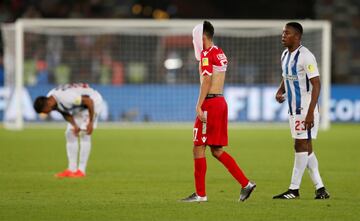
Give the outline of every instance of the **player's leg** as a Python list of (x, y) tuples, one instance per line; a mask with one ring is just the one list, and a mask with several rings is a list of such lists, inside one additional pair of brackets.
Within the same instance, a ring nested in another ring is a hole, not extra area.
[(193, 148), (194, 162), (194, 174), (195, 182), (196, 192), (198, 196), (202, 197), (206, 196), (205, 183), (205, 179), (207, 167), (205, 153), (205, 146), (196, 146)]
[(256, 184), (248, 180), (248, 179), (243, 172), (231, 155), (230, 155), (225, 151), (224, 150), (222, 146), (211, 146), (211, 151), (213, 156), (217, 159), (227, 168), (230, 173), (239, 183), (242, 187), (240, 196), (240, 200), (243, 201), (247, 199), (255, 188)]
[(84, 177), (86, 172), (87, 163), (90, 155), (91, 149), (91, 136), (86, 134), (82, 134), (80, 137), (80, 149), (79, 160), (79, 164), (78, 169), (75, 175), (77, 176), (75, 177)]
[(280, 194), (273, 197), (273, 199), (294, 199), (299, 198), (299, 190), (302, 178), (304, 171), (307, 166), (308, 162), (308, 152), (309, 150), (308, 139), (295, 139), (295, 143), (294, 146), (295, 150), (294, 163), (292, 175), (291, 179), (291, 183), (288, 190), (283, 193)]
[(305, 139), (295, 139), (295, 153), (293, 170), (292, 174), (291, 183), (289, 189), (293, 190), (297, 190), (300, 188), (301, 180), (308, 162), (309, 144), (309, 140)]
[(77, 169), (78, 149), (79, 149), (78, 142), (78, 137), (76, 137), (71, 129), (71, 126), (68, 126), (65, 132), (66, 143), (66, 147), (68, 162), (68, 169), (60, 173), (56, 174), (56, 176), (60, 178), (63, 177), (71, 177), (73, 176)]
[(205, 144), (206, 139), (203, 139), (203, 122), (200, 121), (199, 118), (196, 118), (193, 130), (193, 139), (194, 145), (193, 150), (194, 168), (194, 172), (195, 186), (196, 192), (185, 198), (180, 201), (187, 202), (202, 202), (207, 201), (207, 199), (205, 187), (205, 179), (207, 167), (205, 154), (206, 146), (206, 142)]
[(231, 155), (230, 155), (225, 151), (224, 151), (223, 147), (219, 146), (211, 146), (211, 151), (213, 156), (217, 159), (227, 168), (230, 173), (239, 183), (242, 187), (246, 187), (248, 185), (249, 181), (248, 179), (238, 165)]
[(319, 170), (317, 157), (313, 151), (311, 139), (308, 143), (310, 152), (309, 150), (308, 161), (307, 166), (310, 177), (316, 189), (315, 194), (315, 199), (326, 199), (330, 197), (330, 195), (327, 191), (323, 183)]
[(68, 160), (68, 169), (73, 172), (75, 172), (77, 169), (77, 163), (79, 146), (78, 143), (78, 137), (74, 135), (73, 131), (68, 126), (68, 128), (65, 133), (66, 135), (66, 145)]
[[(80, 146), (79, 163), (78, 169), (75, 175), (77, 177), (85, 177), (87, 165), (91, 150), (92, 145), (91, 144), (91, 135), (86, 134), (85, 130), (89, 122), (89, 112), (86, 110), (79, 113), (80, 114), (75, 117), (76, 122), (79, 124), (81, 129), (83, 130), (80, 134), (79, 138), (80, 142)], [(97, 129), (98, 117), (99, 115), (97, 111), (95, 111), (93, 124), (93, 129)], [(98, 103), (98, 99), (94, 99), (95, 107), (97, 107), (102, 103)], [(94, 109), (98, 110), (98, 108)]]
[(324, 187), (318, 168), (318, 161), (316, 157), (314, 152), (312, 150), (312, 141), (310, 140), (308, 144), (310, 150), (308, 154), (308, 161), (307, 166), (310, 177), (316, 188), (317, 189)]
[(303, 121), (304, 122), (306, 115), (300, 115), (297, 114), (293, 115), (289, 115), (289, 121), (291, 133), (295, 141), (294, 144), (295, 151), (294, 158), (294, 162), (290, 186), (288, 190), (280, 194), (273, 197), (273, 199), (294, 199), (299, 198), (299, 190), (302, 177), (308, 161), (308, 143), (307, 145), (308, 139), (308, 133), (305, 129)]
[(195, 186), (196, 192), (185, 198), (180, 201), (187, 202), (203, 202), (207, 201), (206, 191), (205, 186), (205, 179), (207, 167), (205, 153), (206, 147), (205, 145), (201, 145), (199, 146), (195, 146), (193, 147), (194, 167), (194, 172)]

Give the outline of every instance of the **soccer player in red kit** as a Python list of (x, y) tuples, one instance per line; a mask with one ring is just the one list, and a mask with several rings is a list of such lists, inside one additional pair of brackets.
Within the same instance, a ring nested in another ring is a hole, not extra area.
[[(227, 132), (228, 116), (227, 104), (223, 96), (223, 89), (228, 60), (221, 48), (217, 47), (213, 43), (214, 28), (210, 22), (206, 21), (201, 26), (196, 26), (203, 30), (199, 32), (199, 36), (202, 35), (202, 46), (203, 50), (201, 51), (199, 68), (200, 76), (200, 91), (196, 108), (197, 117), (195, 121), (194, 129), (194, 146), (193, 150), (194, 158), (194, 172), (196, 192), (186, 198), (182, 199), (183, 202), (205, 202), (207, 199), (205, 188), (206, 161), (205, 154), (206, 146), (210, 146), (211, 151), (213, 156), (221, 162), (228, 170), (231, 174), (242, 186), (239, 200), (243, 201), (247, 199), (256, 186), (254, 182), (249, 181), (232, 157), (228, 153), (224, 151), (223, 147), (228, 145), (228, 136)], [(194, 42), (195, 52), (196, 47)]]

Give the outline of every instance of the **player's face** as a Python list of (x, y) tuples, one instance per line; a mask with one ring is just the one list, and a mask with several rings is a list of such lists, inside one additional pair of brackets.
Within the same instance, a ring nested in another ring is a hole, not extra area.
[(49, 103), (48, 101), (47, 103), (44, 107), (42, 111), (42, 113), (48, 114), (48, 113), (52, 111), (52, 109), (53, 109)]
[(286, 26), (283, 28), (282, 37), (282, 43), (284, 47), (290, 47), (295, 44), (299, 40), (297, 32), (292, 27)]
[(203, 43), (203, 47), (205, 50), (207, 43), (208, 45), (209, 39), (204, 33), (202, 39)]

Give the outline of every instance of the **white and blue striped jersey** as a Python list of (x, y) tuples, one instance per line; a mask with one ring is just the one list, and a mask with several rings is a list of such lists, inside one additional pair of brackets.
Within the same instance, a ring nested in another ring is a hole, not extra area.
[[(291, 115), (296, 114), (306, 114), (310, 104), (312, 87), (309, 79), (319, 76), (319, 73), (316, 60), (313, 54), (304, 46), (300, 45), (295, 51), (291, 52), (287, 49), (283, 52), (281, 57), (282, 71), (282, 76), (283, 76), (287, 99), (289, 107), (289, 112)], [(318, 111), (318, 108), (315, 108), (315, 111)]]
[[(47, 97), (53, 96), (55, 99), (57, 103), (57, 107), (60, 112), (67, 113), (67, 114), (74, 115), (86, 109), (82, 104), (82, 96), (88, 96), (94, 100), (99, 98), (97, 97), (101, 97), (97, 91), (91, 88), (88, 84), (79, 83), (77, 84), (69, 84), (61, 85), (56, 88), (52, 89), (47, 95)], [(95, 100), (94, 103), (95, 105)]]

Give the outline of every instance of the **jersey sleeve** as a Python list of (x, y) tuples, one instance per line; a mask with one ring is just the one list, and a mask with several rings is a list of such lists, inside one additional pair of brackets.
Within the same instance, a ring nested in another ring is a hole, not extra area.
[(211, 76), (213, 72), (213, 68), (212, 59), (211, 60), (209, 56), (202, 56), (201, 61), (201, 75), (206, 75)]
[(314, 56), (310, 53), (311, 54), (307, 54), (304, 56), (304, 60), (303, 63), (304, 67), (303, 67), (306, 72), (307, 75), (309, 79), (319, 76), (319, 73), (316, 60)]

